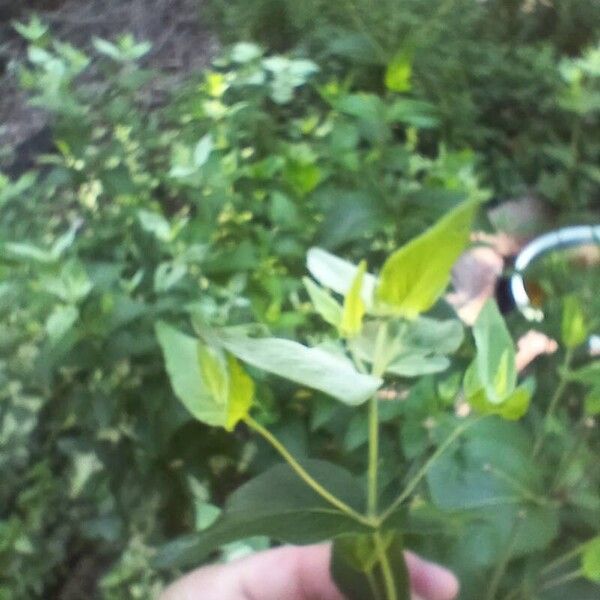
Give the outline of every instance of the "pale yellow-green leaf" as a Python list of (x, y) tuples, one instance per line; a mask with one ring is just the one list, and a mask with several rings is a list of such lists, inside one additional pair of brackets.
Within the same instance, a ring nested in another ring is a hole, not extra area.
[(182, 333), (163, 322), (159, 322), (156, 327), (157, 337), (164, 355), (167, 372), (176, 395), (191, 414), (200, 421), (212, 426), (224, 426), (226, 419), (225, 405), (216, 402), (205, 381), (201, 371), (198, 353), (199, 343), (197, 339)]
[(255, 386), (254, 382), (247, 374), (236, 359), (231, 355), (227, 355), (227, 362), (229, 377), (229, 391), (227, 420), (225, 426), (226, 429), (230, 431), (234, 429), (238, 422), (244, 419), (247, 415), (253, 403), (255, 391)]
[(222, 405), (227, 405), (229, 394), (229, 379), (225, 357), (223, 351), (219, 349), (214, 349), (200, 343), (198, 345), (198, 358), (200, 367), (200, 371), (205, 385), (211, 395), (217, 404)]
[(575, 348), (584, 342), (588, 336), (586, 321), (580, 301), (576, 296), (570, 295), (563, 299), (562, 330), (562, 338), (564, 345), (568, 348)]
[(495, 392), (495, 397), (500, 399), (505, 397), (510, 391), (510, 386), (512, 382), (510, 374), (511, 368), (511, 361), (514, 361), (514, 356), (509, 349), (505, 349), (502, 353), (495, 373), (493, 376), (493, 388)]
[(386, 261), (381, 272), (376, 292), (377, 307), (382, 311), (412, 319), (431, 308), (444, 292), (450, 280), (452, 267), (469, 242), (470, 231), (479, 203), (475, 201), (467, 201), (457, 206), (421, 235), (409, 242), (391, 255)]
[(209, 346), (192, 337), (182, 333), (164, 323), (158, 323), (156, 327), (157, 336), (165, 357), (167, 370), (175, 393), (192, 415), (200, 421), (212, 426), (221, 426), (231, 431), (238, 422), (246, 417), (254, 399), (254, 384), (233, 356), (228, 355), (219, 347)]
[(600, 536), (597, 536), (587, 543), (582, 555), (582, 571), (585, 577), (590, 580), (595, 582), (600, 583)]
[(412, 53), (405, 50), (401, 50), (394, 57), (387, 67), (385, 75), (385, 83), (387, 88), (392, 91), (401, 92), (409, 91), (411, 88), (412, 64)]
[(350, 288), (344, 299), (343, 309), (340, 327), (340, 331), (341, 335), (347, 338), (353, 338), (361, 332), (363, 319), (366, 311), (365, 304), (361, 297), (361, 292), (363, 283), (363, 279), (366, 271), (366, 260), (360, 262), (357, 271)]

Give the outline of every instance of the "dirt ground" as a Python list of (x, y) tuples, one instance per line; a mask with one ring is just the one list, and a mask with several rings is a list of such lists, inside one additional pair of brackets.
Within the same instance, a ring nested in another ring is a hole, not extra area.
[(36, 143), (47, 124), (47, 115), (28, 106), (24, 94), (17, 89), (15, 78), (15, 65), (25, 57), (26, 46), (11, 26), (12, 20), (27, 21), (34, 10), (49, 25), (54, 35), (81, 48), (87, 48), (94, 36), (112, 39), (125, 32), (132, 32), (138, 40), (150, 40), (154, 47), (146, 59), (147, 65), (164, 73), (162, 85), (169, 89), (175, 82), (206, 66), (218, 48), (217, 40), (203, 14), (203, 0), (0, 0), (0, 168), (7, 168), (19, 153), (21, 147)]

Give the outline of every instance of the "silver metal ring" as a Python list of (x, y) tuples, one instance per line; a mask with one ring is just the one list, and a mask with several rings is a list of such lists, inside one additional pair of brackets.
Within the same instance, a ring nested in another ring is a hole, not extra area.
[(525, 246), (516, 259), (513, 274), (510, 279), (510, 291), (516, 306), (526, 319), (533, 321), (541, 321), (544, 316), (543, 312), (532, 305), (524, 284), (523, 275), (526, 269), (534, 262), (544, 255), (559, 249), (579, 246), (593, 243), (600, 244), (600, 225), (584, 225), (580, 226), (567, 227), (547, 233), (535, 239)]

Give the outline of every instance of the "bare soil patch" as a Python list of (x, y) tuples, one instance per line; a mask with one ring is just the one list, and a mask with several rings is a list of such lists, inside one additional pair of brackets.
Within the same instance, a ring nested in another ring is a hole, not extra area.
[[(94, 36), (111, 40), (128, 31), (139, 40), (149, 40), (154, 47), (145, 59), (146, 65), (163, 73), (156, 85), (163, 89), (171, 89), (180, 81), (208, 64), (218, 48), (217, 40), (203, 14), (203, 0), (20, 0), (0, 0), (0, 168), (5, 168), (18, 158), (22, 147), (36, 145), (48, 123), (46, 115), (28, 105), (26, 97), (17, 87), (15, 66), (26, 57), (26, 45), (12, 27), (12, 20), (27, 21), (32, 12), (36, 12), (45, 22), (49, 23), (55, 36), (80, 48), (88, 48)], [(30, 153), (32, 149), (28, 147), (22, 151)]]

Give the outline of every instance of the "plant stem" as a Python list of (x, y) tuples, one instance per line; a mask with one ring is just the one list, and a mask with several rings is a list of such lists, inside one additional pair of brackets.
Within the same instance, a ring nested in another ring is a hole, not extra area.
[(379, 531), (376, 531), (374, 535), (375, 546), (382, 572), (386, 591), (386, 600), (397, 600), (397, 592), (394, 578), (387, 554), (386, 549)]
[(248, 416), (243, 420), (250, 428), (260, 435), (269, 443), (273, 446), (301, 479), (312, 489), (330, 504), (356, 521), (369, 527), (374, 527), (373, 520), (361, 514), (330, 492), (314, 479), (302, 466), (274, 435), (252, 418)]
[(573, 355), (573, 349), (569, 347), (566, 351), (564, 361), (562, 367), (559, 371), (560, 377), (558, 385), (551, 399), (545, 416), (542, 423), (541, 429), (536, 438), (534, 445), (533, 454), (534, 458), (538, 455), (544, 442), (548, 425), (554, 414), (561, 398), (569, 382), (565, 374), (569, 370)]
[[(378, 509), (378, 478), (379, 456), (379, 422), (378, 399), (375, 393), (369, 401), (369, 413), (368, 438), (369, 442), (368, 459), (367, 492), (367, 514), (372, 518), (376, 518)], [(386, 365), (383, 355), (387, 331), (387, 325), (383, 323), (379, 325), (376, 340), (372, 368), (372, 374), (377, 377), (382, 377), (385, 371)]]
[(558, 557), (546, 565), (540, 572), (541, 575), (544, 575), (548, 573), (558, 567), (574, 558), (582, 552), (585, 548), (588, 542), (584, 542), (562, 555)]
[(394, 502), (384, 511), (380, 517), (380, 523), (386, 520), (410, 495), (425, 476), (431, 467), (438, 459), (463, 433), (486, 417), (486, 415), (467, 420), (456, 428), (436, 450), (417, 473)]
[(517, 516), (512, 526), (510, 534), (503, 552), (494, 569), (490, 583), (484, 600), (494, 600), (498, 592), (499, 587), (509, 562), (511, 554), (518, 532), (523, 520), (520, 516)]
[(370, 517), (375, 517), (378, 509), (378, 471), (379, 449), (379, 429), (378, 400), (375, 395), (369, 400), (369, 452), (368, 475), (368, 493), (367, 512)]
[(545, 583), (541, 588), (542, 591), (557, 587), (582, 576), (582, 572), (580, 568), (576, 570), (568, 573), (551, 580)]

